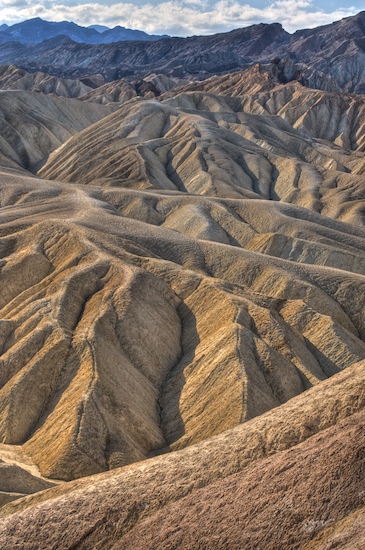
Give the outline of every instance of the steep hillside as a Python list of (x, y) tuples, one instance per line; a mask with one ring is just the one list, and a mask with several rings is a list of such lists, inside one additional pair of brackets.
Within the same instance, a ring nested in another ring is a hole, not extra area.
[(41, 165), (47, 158), (52, 151), (73, 135), (112, 112), (113, 108), (99, 105), (88, 104), (75, 100), (60, 98), (24, 91), (1, 91), (0, 96), (0, 166), (18, 169), (22, 168), (32, 171)]
[(364, 392), (359, 396), (359, 388), (364, 388), (364, 362), (336, 376), (279, 408), (245, 424), (188, 449), (105, 474), (72, 482), (5, 506), (1, 512), (0, 542), (30, 549), (40, 548), (85, 549), (92, 547), (113, 548), (174, 548), (179, 547), (202, 548), (246, 548), (250, 549), (335, 548), (339, 538), (355, 548), (362, 535), (364, 496), (361, 490), (364, 480), (364, 435), (362, 429), (364, 414)]

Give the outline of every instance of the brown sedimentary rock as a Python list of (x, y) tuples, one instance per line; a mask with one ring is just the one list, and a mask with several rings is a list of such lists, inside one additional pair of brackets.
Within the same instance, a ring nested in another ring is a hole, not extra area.
[[(171, 93), (172, 82), (156, 77), (147, 85), (139, 83), (141, 95), (162, 86), (169, 94), (159, 100), (135, 97), (112, 107), (38, 95), (34, 107), (42, 135), (65, 129), (60, 148), (37, 135), (29, 163), (5, 151), (19, 152), (34, 129), (33, 119), (9, 111), (14, 104), (4, 92), (4, 109), (18, 126), (21, 144), (17, 149), (9, 135), (3, 139), (4, 160), (0, 174), (0, 436), (7, 449), (14, 449), (14, 457), (2, 455), (0, 545), (29, 548), (174, 548), (332, 548), (341, 541), (348, 546), (361, 540), (364, 468), (363, 433), (365, 333), (365, 236), (363, 206), (362, 98), (307, 89), (299, 84), (259, 83), (251, 95), (238, 74), (205, 83), (201, 89)], [(43, 157), (49, 157), (36, 177), (29, 172)], [(25, 92), (19, 92), (17, 105), (23, 113)], [(102, 90), (101, 104), (113, 89)], [(64, 482), (44, 492), (56, 479)]]

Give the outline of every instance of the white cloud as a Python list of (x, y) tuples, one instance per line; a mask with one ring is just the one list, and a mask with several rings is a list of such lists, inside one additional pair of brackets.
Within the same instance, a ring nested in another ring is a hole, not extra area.
[[(1, 0), (1, 5), (11, 9), (12, 8), (24, 8), (29, 7), (29, 2), (26, 0)], [(0, 14), (2, 10), (2, 8), (1, 7), (0, 10)]]
[(66, 5), (54, 0), (38, 0), (37, 4), (28, 0), (2, 0), (0, 7), (0, 21), (12, 23), (36, 17), (52, 21), (73, 21), (81, 25), (100, 24), (110, 26), (121, 25), (125, 27), (144, 30), (149, 33), (185, 36), (195, 34), (209, 34), (226, 31), (262, 22), (267, 23), (280, 22), (286, 30), (292, 32), (300, 28), (307, 28), (329, 23), (354, 14), (358, 11), (353, 7), (340, 8), (329, 13), (314, 8), (312, 0), (275, 0), (262, 9), (256, 8), (248, 4), (242, 4), (236, 0), (219, 0), (212, 6), (208, 6), (205, 0), (167, 0), (155, 5), (149, 3), (139, 6), (129, 3), (119, 3), (107, 5), (96, 2), (91, 2), (74, 6)]

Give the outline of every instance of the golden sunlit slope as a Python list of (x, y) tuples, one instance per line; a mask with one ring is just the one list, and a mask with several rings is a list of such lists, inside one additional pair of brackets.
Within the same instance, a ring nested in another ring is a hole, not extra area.
[[(221, 432), (276, 406), (365, 357), (364, 331), (364, 230), (318, 216), (300, 208), (266, 201), (210, 199), (183, 195), (181, 205), (175, 192), (152, 195), (148, 192), (58, 184), (3, 173), (3, 208), (0, 213), (3, 265), (0, 277), (3, 290), (1, 308), (3, 338), (0, 400), (2, 441), (9, 444), (21, 444), (46, 477), (68, 479), (139, 460), (164, 447), (179, 448)], [(197, 212), (188, 232), (171, 228), (169, 209), (172, 205), (173, 220), (186, 217), (188, 211)], [(247, 234), (246, 243), (231, 245), (224, 228), (231, 223), (237, 233)], [(159, 223), (148, 220), (153, 210), (160, 215)], [(215, 234), (226, 235), (226, 239), (214, 239)]]

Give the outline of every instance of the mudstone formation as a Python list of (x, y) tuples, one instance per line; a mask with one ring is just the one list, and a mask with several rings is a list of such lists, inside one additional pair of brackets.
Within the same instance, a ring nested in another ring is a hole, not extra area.
[[(74, 61), (91, 71), (74, 75), (74, 66), (61, 71), (62, 57), (55, 57), (55, 71), (43, 72), (49, 61), (2, 65), (0, 72), (0, 544), (2, 548), (47, 549), (284, 549), (319, 550), (363, 548), (365, 541), (365, 316), (365, 104), (363, 72), (352, 75), (328, 64), (337, 42), (351, 41), (354, 61), (363, 67), (361, 45), (364, 13), (329, 26), (289, 35), (279, 26), (259, 26), (230, 33), (230, 40), (240, 40), (236, 54), (261, 61), (227, 71), (219, 36), (135, 43), (135, 52), (144, 47), (146, 63), (127, 78), (110, 79), (82, 57), (86, 50), (102, 60), (108, 48), (133, 48), (128, 46), (58, 43), (56, 52), (74, 50)], [(221, 63), (221, 69), (203, 79), (176, 69), (180, 62), (189, 69), (192, 43), (212, 52), (203, 63)], [(325, 55), (309, 57), (320, 41)], [(2, 55), (15, 47), (6, 42)], [(349, 51), (341, 46), (339, 58)]]

